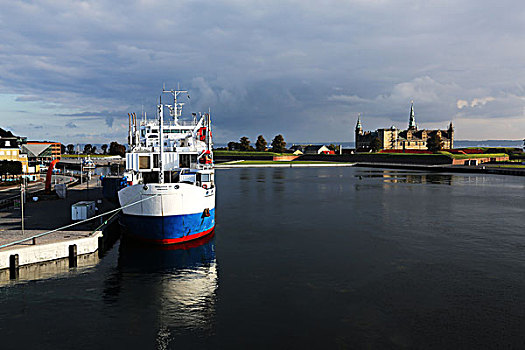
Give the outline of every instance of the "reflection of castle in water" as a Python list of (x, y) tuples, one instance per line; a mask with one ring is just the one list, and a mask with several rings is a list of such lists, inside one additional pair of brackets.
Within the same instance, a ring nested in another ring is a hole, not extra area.
[(453, 175), (446, 174), (420, 173), (407, 173), (400, 171), (396, 171), (384, 170), (382, 171), (376, 171), (367, 173), (363, 173), (355, 175), (357, 177), (364, 178), (382, 178), (384, 182), (391, 183), (399, 183), (422, 184), (433, 184), (452, 185), (455, 179)]
[(123, 241), (120, 246), (118, 264), (118, 273), (114, 274), (106, 283), (105, 298), (108, 303), (127, 304), (131, 299), (136, 300), (137, 304), (130, 312), (136, 317), (158, 323), (157, 342), (163, 343), (169, 340), (171, 332), (175, 329), (187, 329), (212, 330), (214, 326), (216, 292), (218, 285), (217, 264), (216, 260), (214, 239), (213, 235), (202, 240), (198, 240), (181, 245), (161, 247), (139, 246)]
[(452, 185), (453, 179), (453, 175), (441, 174), (397, 174), (393, 175), (389, 174), (384, 174), (383, 177), (385, 182), (398, 183), (424, 184), (437, 184)]

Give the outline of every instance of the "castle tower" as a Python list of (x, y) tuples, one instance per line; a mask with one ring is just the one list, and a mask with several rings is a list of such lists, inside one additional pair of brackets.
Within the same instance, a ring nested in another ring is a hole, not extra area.
[(360, 142), (360, 136), (364, 135), (363, 134), (363, 131), (360, 119), (360, 114), (358, 114), (358, 118), (357, 123), (355, 129), (355, 148), (358, 149), (358, 142)]
[(409, 121), (408, 129), (411, 130), (417, 130), (417, 126), (415, 122), (415, 116), (414, 112), (413, 101), (411, 101), (411, 105)]
[(448, 128), (448, 134), (450, 141), (450, 149), (454, 149), (453, 148), (454, 130), (452, 121), (451, 121)]

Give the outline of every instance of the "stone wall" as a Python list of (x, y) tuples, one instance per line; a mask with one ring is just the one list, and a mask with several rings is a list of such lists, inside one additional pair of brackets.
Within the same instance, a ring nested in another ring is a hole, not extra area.
[(444, 155), (412, 155), (406, 154), (402, 155), (390, 154), (378, 154), (356, 153), (358, 154), (334, 155), (302, 155), (297, 160), (314, 161), (352, 162), (381, 163), (415, 164), (428, 165), (437, 165), (452, 164), (452, 159)]

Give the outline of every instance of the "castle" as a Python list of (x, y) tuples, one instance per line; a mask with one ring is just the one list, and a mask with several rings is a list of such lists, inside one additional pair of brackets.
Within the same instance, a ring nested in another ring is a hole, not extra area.
[(408, 129), (404, 130), (399, 130), (393, 126), (387, 129), (378, 129), (375, 131), (363, 131), (359, 116), (355, 130), (355, 144), (356, 150), (370, 150), (373, 141), (377, 138), (381, 143), (381, 148), (386, 150), (390, 149), (397, 150), (403, 150), (407, 149), (414, 150), (427, 150), (427, 140), (432, 136), (437, 133), (440, 137), (443, 144), (443, 149), (453, 149), (454, 128), (451, 121), (447, 130), (442, 130), (438, 129), (432, 130), (425, 129), (419, 130), (415, 122), (414, 107), (412, 102), (411, 106)]

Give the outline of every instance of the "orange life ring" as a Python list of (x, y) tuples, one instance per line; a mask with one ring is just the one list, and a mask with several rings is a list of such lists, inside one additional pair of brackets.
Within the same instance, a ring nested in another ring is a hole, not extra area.
[(207, 185), (205, 184), (202, 185), (203, 189), (207, 189)]

